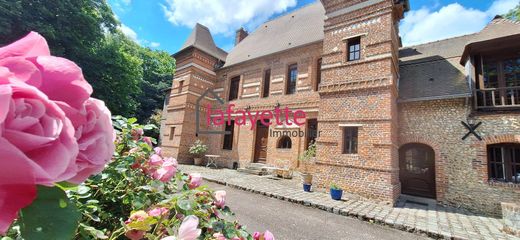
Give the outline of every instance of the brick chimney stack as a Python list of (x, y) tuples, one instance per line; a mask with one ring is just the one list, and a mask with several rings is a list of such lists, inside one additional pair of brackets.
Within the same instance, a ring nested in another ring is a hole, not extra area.
[(244, 39), (248, 36), (248, 32), (242, 27), (236, 31), (235, 44), (235, 46)]

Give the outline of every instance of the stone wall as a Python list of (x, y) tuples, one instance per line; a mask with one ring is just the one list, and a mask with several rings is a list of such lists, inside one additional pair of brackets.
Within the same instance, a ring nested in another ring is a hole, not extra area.
[[(518, 202), (520, 198), (520, 186), (513, 184), (497, 183), (488, 181), (487, 153), (486, 149), (488, 144), (503, 143), (520, 143), (520, 115), (516, 113), (472, 113), (470, 105), (466, 104), (466, 99), (453, 99), (400, 103), (399, 108), (399, 142), (400, 146), (410, 143), (421, 143), (432, 147), (435, 153), (437, 193), (437, 200), (454, 206), (458, 206), (485, 213), (500, 215), (500, 202)], [(471, 136), (465, 140), (460, 139), (469, 131), (461, 124), (461, 120), (466, 122), (469, 114), (473, 115), (476, 122), (482, 122), (481, 126), (476, 130), (484, 139), (480, 141)]]

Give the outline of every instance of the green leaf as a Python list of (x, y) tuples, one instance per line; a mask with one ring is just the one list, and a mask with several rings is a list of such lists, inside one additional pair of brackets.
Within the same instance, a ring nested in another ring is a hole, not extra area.
[(78, 225), (80, 217), (80, 213), (76, 209), (75, 205), (70, 202), (63, 190), (58, 187), (50, 187), (38, 186), (38, 193), (36, 200), (29, 206), (21, 210), (20, 218), (21, 232), (23, 239), (72, 239)]
[(182, 209), (182, 210), (189, 211), (193, 208), (192, 204), (190, 200), (182, 199), (184, 200), (179, 200), (177, 203), (178, 207)]
[(128, 121), (129, 124), (132, 124), (138, 121), (137, 120), (136, 118), (129, 118)]

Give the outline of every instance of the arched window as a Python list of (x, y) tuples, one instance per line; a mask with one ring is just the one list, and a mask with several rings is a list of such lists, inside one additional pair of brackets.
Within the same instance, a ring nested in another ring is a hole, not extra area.
[(290, 138), (291, 137), (286, 136), (282, 136), (278, 141), (277, 146), (277, 148), (284, 149), (290, 149), (292, 146), (292, 142)]
[(490, 180), (493, 180), (507, 182), (520, 183), (520, 144), (495, 144), (488, 146), (488, 175)]

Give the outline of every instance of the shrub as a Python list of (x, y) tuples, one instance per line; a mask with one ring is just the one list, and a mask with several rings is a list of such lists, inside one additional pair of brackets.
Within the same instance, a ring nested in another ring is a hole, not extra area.
[(201, 140), (196, 140), (194, 144), (189, 148), (189, 153), (190, 153), (196, 156), (200, 156), (205, 153), (208, 149), (209, 148), (205, 145), (203, 143)]

